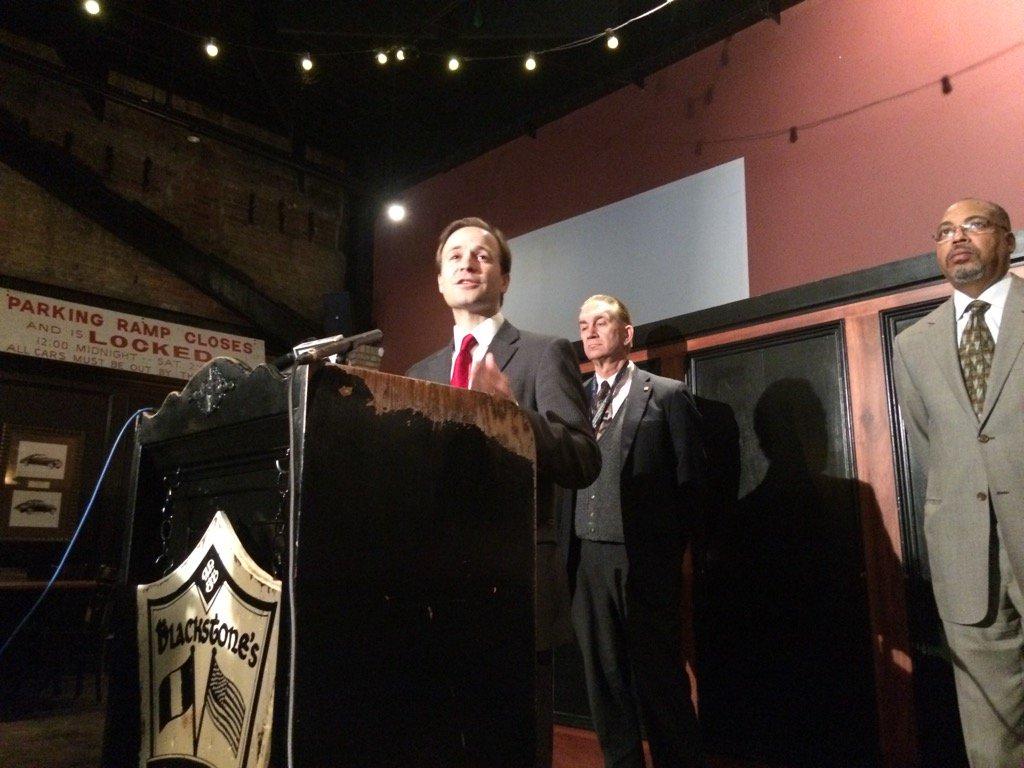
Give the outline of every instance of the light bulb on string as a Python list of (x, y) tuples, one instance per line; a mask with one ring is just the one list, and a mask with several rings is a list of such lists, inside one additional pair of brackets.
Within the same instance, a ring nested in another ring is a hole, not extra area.
[(457, 71), (461, 65), (459, 58), (455, 56), (451, 56), (448, 61), (447, 65), (449, 70), (453, 72)]
[(204, 49), (209, 58), (216, 58), (219, 54), (219, 47), (214, 38), (209, 38), (206, 42)]
[(606, 46), (611, 50), (616, 50), (619, 46), (619, 39), (612, 29), (608, 29), (605, 34), (606, 36)]
[(99, 15), (102, 9), (98, 0), (85, 0), (82, 6), (86, 13), (92, 16)]
[(533, 72), (537, 67), (537, 62), (535, 57), (533, 53), (530, 53), (527, 57), (524, 62), (524, 68), (528, 71)]
[(395, 52), (395, 59), (400, 62), (405, 61), (405, 52), (403, 48), (399, 47)]
[(376, 55), (376, 60), (379, 65), (383, 66), (387, 64), (389, 59), (388, 54), (384, 51), (379, 51)]
[(309, 53), (307, 53), (301, 58), (300, 65), (302, 70), (306, 72), (310, 72), (314, 67), (314, 63)]

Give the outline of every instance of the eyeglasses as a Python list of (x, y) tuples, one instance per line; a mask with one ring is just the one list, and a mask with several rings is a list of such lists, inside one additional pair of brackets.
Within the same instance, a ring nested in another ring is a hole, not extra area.
[(964, 235), (969, 235), (989, 232), (999, 228), (1007, 228), (1002, 225), (983, 217), (972, 217), (967, 219), (959, 226), (947, 223), (942, 224), (932, 236), (936, 242), (945, 242), (954, 239), (958, 230), (962, 231)]

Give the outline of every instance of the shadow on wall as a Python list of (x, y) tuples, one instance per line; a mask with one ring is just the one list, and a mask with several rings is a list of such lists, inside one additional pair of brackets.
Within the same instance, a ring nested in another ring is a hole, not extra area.
[(870, 488), (855, 479), (827, 475), (830, 433), (826, 411), (813, 386), (803, 378), (781, 378), (767, 385), (752, 412), (752, 427), (767, 466), (760, 481), (739, 500), (728, 489), (739, 490), (740, 450), (719, 452), (717, 472), (722, 491), (717, 515), (709, 519), (705, 557), (695, 600), (702, 719), (710, 748), (804, 765), (876, 765), (875, 694), (861, 522), (878, 513)]

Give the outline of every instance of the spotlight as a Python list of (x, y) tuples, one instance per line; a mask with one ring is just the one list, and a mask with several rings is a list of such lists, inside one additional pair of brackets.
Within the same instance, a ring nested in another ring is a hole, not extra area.
[(451, 56), (448, 61), (447, 65), (449, 70), (453, 72), (457, 71), (460, 67), (461, 63), (457, 56)]
[(217, 57), (220, 51), (215, 39), (211, 38), (206, 41), (205, 47), (205, 51), (208, 56), (212, 59)]
[(99, 15), (102, 9), (98, 0), (86, 0), (83, 4), (83, 8), (89, 15), (94, 16)]
[(405, 60), (405, 53), (404, 49), (400, 47), (395, 52), (395, 57), (397, 61), (401, 62)]
[(387, 217), (393, 222), (397, 223), (402, 221), (406, 216), (406, 209), (404, 205), (400, 203), (390, 203), (387, 208)]
[(535, 57), (532, 53), (527, 56), (524, 62), (524, 66), (527, 71), (534, 71), (537, 67), (537, 62)]
[(607, 29), (605, 35), (606, 33), (606, 43), (607, 47), (611, 50), (616, 50), (619, 46), (619, 40), (615, 33), (611, 29)]
[(300, 62), (300, 66), (304, 71), (308, 72), (312, 70), (314, 65), (313, 61), (311, 58), (310, 54), (306, 53), (302, 58)]
[(387, 64), (389, 59), (388, 54), (384, 51), (379, 51), (376, 55), (376, 60), (378, 64), (383, 66)]

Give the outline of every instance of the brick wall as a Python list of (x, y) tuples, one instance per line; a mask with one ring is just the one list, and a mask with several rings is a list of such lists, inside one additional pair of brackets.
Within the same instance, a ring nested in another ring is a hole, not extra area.
[(375, 345), (363, 345), (354, 348), (346, 357), (345, 362), (349, 365), (377, 370), (381, 368), (381, 363), (384, 352), (384, 347)]
[(44, 191), (0, 163), (0, 274), (184, 313), (226, 322), (240, 323), (244, 321), (212, 299), (148, 259), (85, 217), (55, 200)]
[[(61, 146), (105, 178), (111, 189), (146, 206), (173, 224), (196, 246), (246, 273), (261, 291), (319, 326), (323, 318), (322, 295), (344, 288), (345, 260), (340, 248), (343, 196), (335, 185), (297, 172), (268, 159), (200, 135), (195, 143), (187, 129), (132, 108), (107, 101), (100, 120), (82, 92), (14, 66), (0, 63), (0, 107), (27, 121), (32, 136)], [(219, 320), (240, 321), (235, 315), (6, 167), (0, 163), (0, 274), (31, 280)], [(250, 138), (285, 148), (287, 141), (176, 98), (173, 107), (199, 115)], [(164, 98), (155, 88), (113, 74), (109, 84), (155, 100)], [(5, 35), (0, 42), (25, 49), (23, 42)]]

